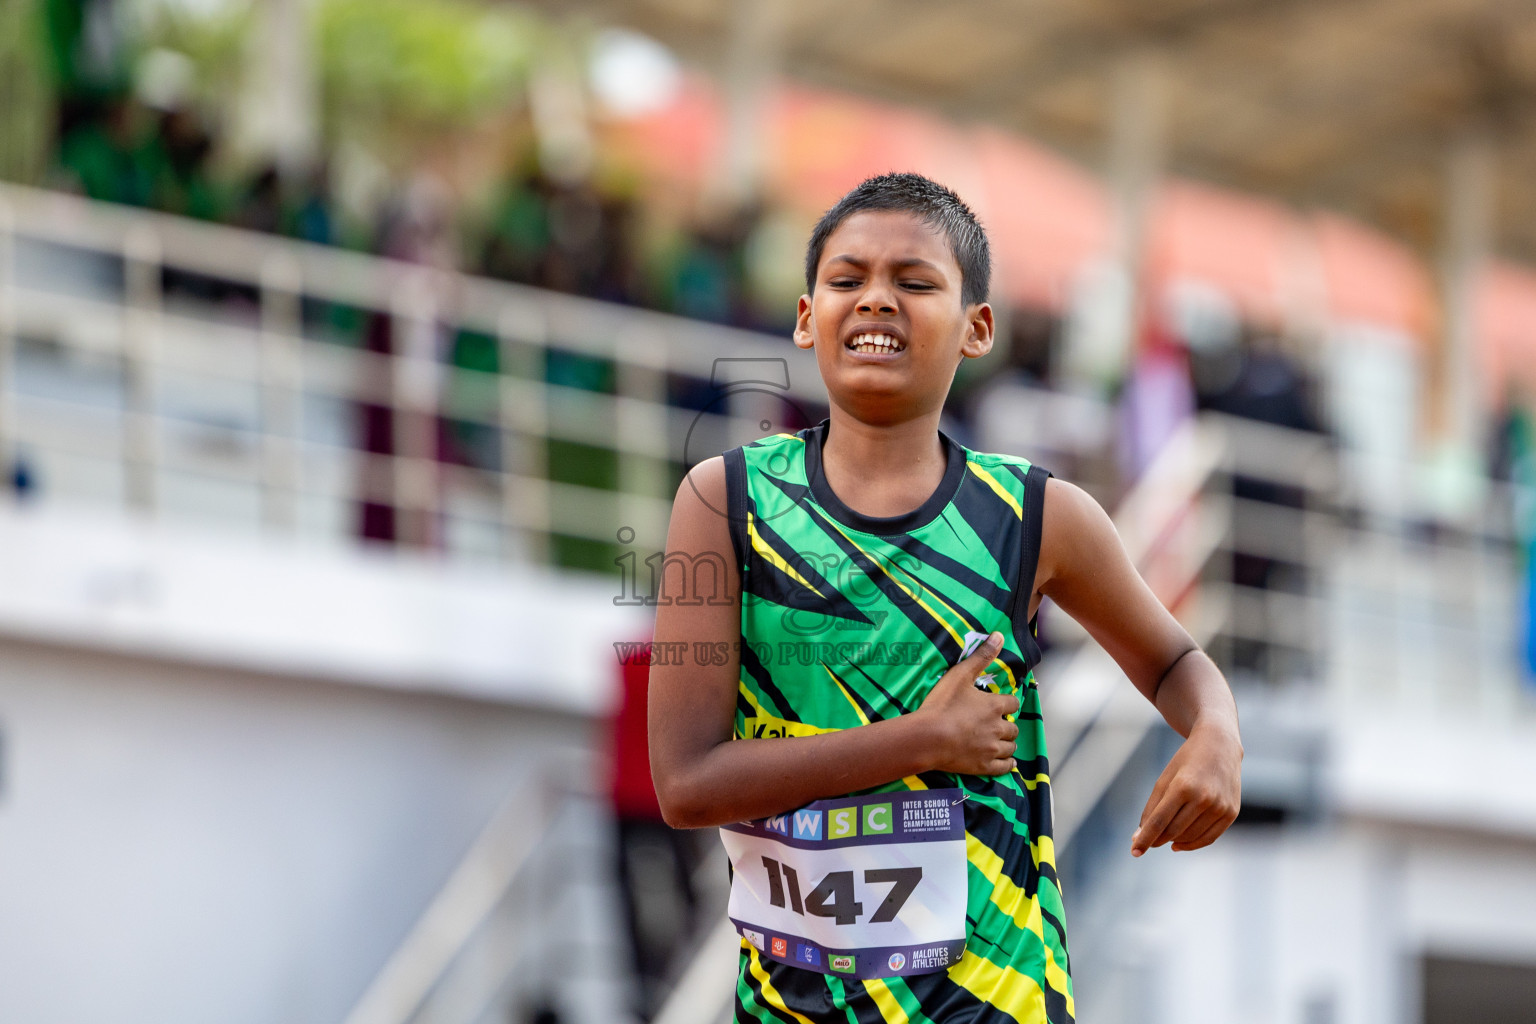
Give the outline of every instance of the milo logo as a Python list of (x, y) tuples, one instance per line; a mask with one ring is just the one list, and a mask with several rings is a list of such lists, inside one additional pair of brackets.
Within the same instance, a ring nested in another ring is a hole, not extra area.
[(850, 973), (854, 971), (855, 967), (855, 957), (852, 955), (834, 955), (829, 958), (829, 967), (834, 971), (846, 973)]

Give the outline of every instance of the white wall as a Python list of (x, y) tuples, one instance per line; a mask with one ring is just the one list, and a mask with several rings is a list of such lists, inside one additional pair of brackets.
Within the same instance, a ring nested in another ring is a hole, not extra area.
[(1515, 718), (1496, 729), (1474, 719), (1462, 721), (1426, 710), (1417, 716), (1382, 710), (1370, 718), (1337, 717), (1326, 776), (1331, 814), (1322, 822), (1235, 829), (1207, 850), (1184, 854), (1154, 851), (1136, 868), (1150, 897), (1139, 914), (1140, 942), (1130, 956), (1143, 958), (1154, 1005), (1149, 1012), (1124, 1019), (1154, 1024), (1418, 1024), (1422, 1010), (1420, 962), (1425, 955), (1536, 966), (1536, 726)]
[(338, 1022), (447, 876), (502, 797), (557, 755), (578, 755), (590, 742), (587, 725), (576, 719), (451, 697), (396, 693), (8, 642), (0, 646), (0, 725), (5, 741), (5, 788), (0, 800), (0, 969), (0, 1018), (7, 1021)]
[[(602, 719), (617, 679), (611, 641), (635, 638), (643, 621), (613, 607), (607, 581), (465, 573), (431, 563), (189, 535), (170, 526), (0, 511), (0, 1021), (17, 1024), (114, 1021), (129, 1024), (334, 1024), (341, 1021), (509, 792), (539, 774), (566, 765), (572, 782), (601, 781)], [(555, 939), (572, 963), (614, 963), (620, 931), (604, 883), (608, 842), (599, 799), (583, 801), (556, 844), (580, 864), (551, 908), (568, 920)], [(606, 1021), (622, 1018), (622, 969), (568, 1001), (567, 1020)], [(554, 965), (524, 963), (521, 978)]]

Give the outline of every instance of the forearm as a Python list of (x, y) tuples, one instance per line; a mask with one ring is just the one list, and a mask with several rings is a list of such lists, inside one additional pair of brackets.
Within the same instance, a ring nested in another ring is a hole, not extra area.
[(780, 814), (817, 799), (835, 797), (895, 781), (933, 768), (935, 743), (920, 716), (908, 715), (825, 734), (801, 737), (728, 740), (712, 746), (702, 754), (674, 766), (652, 765), (665, 818), (674, 827), (700, 828)]
[(1194, 648), (1177, 660), (1169, 669), (1156, 687), (1153, 703), (1169, 726), (1187, 739), (1197, 728), (1228, 731), (1235, 740), (1238, 736), (1237, 710), (1229, 686), (1213, 661), (1200, 649)]

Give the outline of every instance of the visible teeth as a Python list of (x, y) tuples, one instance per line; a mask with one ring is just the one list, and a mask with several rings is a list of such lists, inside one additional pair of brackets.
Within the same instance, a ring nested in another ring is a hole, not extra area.
[(866, 333), (857, 336), (852, 340), (850, 347), (857, 351), (873, 353), (885, 352), (887, 353), (901, 351), (901, 346), (893, 337), (883, 334)]

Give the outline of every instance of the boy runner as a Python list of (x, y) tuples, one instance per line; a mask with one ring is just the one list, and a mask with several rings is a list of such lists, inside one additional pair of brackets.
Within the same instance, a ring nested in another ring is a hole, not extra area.
[[(664, 816), (675, 827), (719, 826), (733, 865), (730, 913), (743, 937), (735, 1019), (768, 1022), (1069, 1022), (1074, 1015), (1064, 921), (1051, 841), (1050, 784), (1036, 682), (1035, 610), (1046, 595), (1082, 624), (1185, 740), (1154, 786), (1130, 846), (1134, 857), (1155, 846), (1197, 850), (1218, 838), (1238, 814), (1242, 752), (1234, 703), (1221, 673), (1141, 581), (1103, 510), (1085, 493), (1016, 457), (968, 451), (937, 429), (959, 360), (984, 356), (994, 343), (987, 239), (972, 213), (950, 190), (915, 174), (886, 174), (863, 182), (825, 214), (811, 236), (794, 343), (814, 353), (831, 401), (829, 418), (816, 427), (762, 439), (698, 464), (677, 491), (664, 563), (694, 568), (663, 577), (653, 639), (691, 653), (678, 664), (652, 664), (649, 721), (652, 770)], [(708, 564), (720, 572), (719, 587), (694, 591)]]

